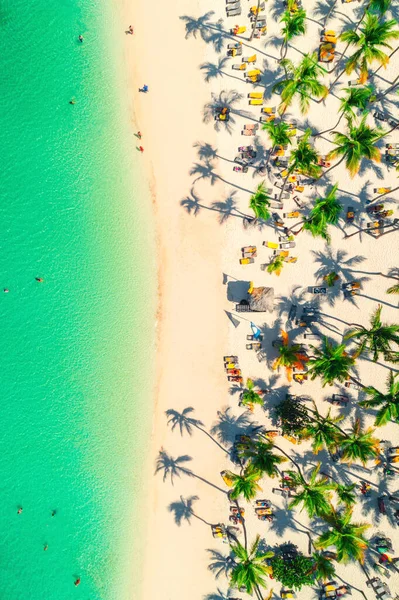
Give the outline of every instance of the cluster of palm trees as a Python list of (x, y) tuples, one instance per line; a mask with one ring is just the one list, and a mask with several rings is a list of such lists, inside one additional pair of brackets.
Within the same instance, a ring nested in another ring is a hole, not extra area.
[(364, 385), (354, 378), (352, 371), (357, 358), (361, 355), (365, 357), (371, 355), (374, 362), (378, 361), (381, 357), (388, 362), (395, 363), (399, 362), (399, 325), (383, 323), (381, 319), (382, 305), (378, 306), (371, 316), (369, 328), (355, 323), (344, 335), (344, 341), (353, 340), (357, 343), (356, 350), (351, 353), (345, 343), (338, 344), (329, 340), (325, 337), (320, 347), (312, 347), (313, 356), (309, 357), (304, 356), (298, 345), (289, 345), (287, 332), (282, 331), (282, 341), (278, 348), (279, 355), (273, 364), (273, 368), (285, 367), (289, 381), (292, 369), (299, 363), (306, 362), (309, 374), (312, 379), (320, 378), (323, 385), (333, 385), (337, 382), (344, 383), (351, 380), (361, 387), (367, 389)]

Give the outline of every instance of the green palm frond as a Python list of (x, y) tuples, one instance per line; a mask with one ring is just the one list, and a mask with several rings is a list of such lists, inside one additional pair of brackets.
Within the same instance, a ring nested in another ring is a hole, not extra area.
[(380, 407), (379, 411), (377, 412), (375, 424), (377, 426), (381, 426), (386, 424), (390, 421), (399, 422), (399, 381), (391, 370), (387, 382), (387, 388), (386, 393), (381, 392), (373, 387), (366, 388), (366, 399), (360, 402), (359, 405), (366, 408), (371, 408)]
[(249, 206), (251, 210), (253, 210), (256, 219), (268, 220), (270, 217), (269, 206), (270, 208), (270, 198), (266, 191), (265, 183), (263, 180), (258, 186), (255, 192), (251, 197), (249, 202)]
[(310, 377), (314, 380), (317, 376), (321, 378), (323, 387), (326, 385), (332, 385), (337, 382), (343, 383), (349, 378), (350, 368), (355, 364), (355, 359), (351, 356), (347, 354), (346, 347), (342, 344), (336, 344), (330, 341), (325, 337), (321, 348), (312, 347), (314, 354), (314, 358), (309, 359), (307, 364)]
[(370, 428), (363, 431), (359, 418), (354, 423), (351, 431), (344, 436), (342, 435), (338, 440), (342, 461), (350, 463), (359, 461), (364, 465), (371, 459), (376, 459), (380, 453), (379, 442), (377, 438), (373, 437), (374, 429)]
[(392, 346), (399, 346), (399, 325), (393, 325), (384, 324), (381, 320), (382, 305), (378, 305), (370, 320), (370, 328), (360, 326), (356, 326), (351, 329), (345, 334), (344, 339), (354, 339), (360, 342), (359, 354), (365, 350), (371, 353), (374, 361), (379, 360), (381, 354), (387, 361), (395, 359), (396, 350)]
[(364, 532), (371, 526), (369, 524), (359, 523), (351, 523), (352, 512), (351, 508), (342, 513), (333, 512), (324, 518), (330, 525), (330, 529), (322, 534), (315, 542), (316, 549), (325, 549), (331, 546), (335, 546), (337, 554), (337, 558), (338, 562), (347, 562), (350, 560), (356, 560), (363, 563), (365, 551), (369, 544), (363, 536)]

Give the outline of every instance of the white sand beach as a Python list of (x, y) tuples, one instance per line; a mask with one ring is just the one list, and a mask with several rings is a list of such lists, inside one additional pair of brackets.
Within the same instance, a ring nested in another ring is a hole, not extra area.
[[(242, 16), (227, 19), (224, 1), (158, 1), (126, 7), (127, 21), (134, 24), (134, 35), (126, 40), (127, 58), (134, 65), (129, 90), (134, 100), (136, 126), (142, 132), (143, 162), (150, 180), (157, 225), (160, 305), (158, 326), (157, 391), (148, 474), (150, 493), (145, 517), (148, 521), (142, 596), (154, 600), (247, 598), (246, 593), (230, 590), (223, 571), (229, 551), (228, 545), (212, 537), (210, 524), (228, 521), (229, 502), (220, 472), (224, 469), (238, 470), (220, 444), (230, 450), (236, 433), (248, 431), (251, 422), (275, 430), (271, 408), (288, 393), (311, 396), (321, 413), (345, 414), (341, 427), (349, 428), (356, 416), (366, 428), (374, 423), (374, 412), (358, 407), (359, 391), (339, 385), (323, 388), (319, 380), (288, 384), (284, 372), (270, 369), (277, 352), (271, 345), (283, 328), (295, 343), (318, 344), (303, 337), (303, 330), (287, 318), (293, 303), (301, 309), (316, 302), (319, 316), (314, 330), (339, 343), (350, 323), (367, 326), (372, 312), (381, 304), (383, 322), (396, 323), (398, 298), (385, 292), (394, 280), (381, 276), (397, 265), (398, 233), (389, 233), (377, 239), (367, 233), (344, 237), (371, 222), (365, 208), (374, 195), (373, 188), (396, 187), (398, 173), (383, 162), (363, 161), (359, 172), (352, 180), (343, 163), (331, 172), (330, 184), (324, 179), (314, 186), (307, 185), (300, 197), (305, 207), (338, 182), (337, 197), (344, 207), (338, 227), (330, 226), (331, 245), (305, 231), (295, 237), (295, 264), (286, 264), (278, 278), (260, 267), (271, 261), (272, 251), (261, 244), (265, 241), (278, 242), (278, 233), (272, 222), (248, 225), (242, 215), (252, 215), (248, 206), (249, 198), (261, 181), (279, 195), (278, 167), (261, 176), (253, 167), (246, 173), (232, 171), (239, 146), (254, 145), (259, 156), (266, 159), (271, 144), (266, 133), (259, 129), (255, 138), (242, 136), (243, 124), (259, 122), (260, 106), (249, 106), (247, 93), (264, 92), (265, 106), (276, 108), (281, 100), (270, 88), (283, 74), (280, 59), (282, 2), (266, 2), (267, 36), (249, 41), (249, 7), (256, 2), (241, 0)], [(314, 540), (326, 526), (309, 520), (303, 511), (288, 511), (286, 499), (271, 492), (278, 480), (262, 479), (260, 497), (270, 499), (277, 515), (273, 523), (257, 521), (252, 504), (244, 503), (249, 541), (259, 533), (270, 549), (283, 542), (293, 542), (307, 555), (310, 534)], [(398, 541), (390, 506), (386, 516), (378, 513), (377, 498), (399, 490), (399, 482), (384, 479), (381, 467), (332, 463), (325, 452), (320, 454), (324, 470), (344, 483), (370, 482), (373, 491), (367, 501), (359, 498), (354, 510), (354, 521), (370, 523), (367, 540), (379, 533), (390, 536), (399, 555)], [(296, 102), (287, 111), (286, 118), (297, 120), (298, 136), (308, 127), (315, 131), (335, 127), (340, 96), (355, 75), (344, 76), (323, 103), (312, 102), (308, 114), (301, 115)], [(239, 394), (232, 392), (223, 367), (223, 355), (237, 355), (244, 378), (251, 377), (267, 393), (264, 407), (257, 406), (253, 414), (238, 406)], [(312, 0), (305, 4), (307, 35), (295, 38), (288, 48), (288, 57), (297, 64), (304, 53), (316, 51), (328, 8)], [(235, 308), (250, 283), (274, 288), (274, 313), (237, 313)], [(363, 356), (356, 361), (355, 376), (365, 385), (383, 389), (392, 365)], [(227, 44), (241, 39), (244, 55), (258, 54), (256, 67), (262, 72), (260, 85), (247, 83), (241, 71), (231, 69), (241, 58), (226, 58)], [(336, 567), (338, 578), (351, 586), (353, 599), (375, 597), (360, 566), (354, 562)], [(357, 23), (362, 7), (356, 2), (337, 5), (328, 22), (328, 28), (338, 33)], [(307, 441), (297, 446), (280, 436), (277, 443), (307, 469), (318, 463)], [(188, 407), (195, 409), (188, 415), (202, 422), (189, 433), (168, 427), (165, 410), (182, 411)], [(209, 119), (204, 119), (204, 106), (232, 97), (230, 122), (216, 127), (211, 105)], [(393, 59), (386, 70), (381, 69), (374, 81), (380, 91), (388, 88), (399, 72)], [(398, 425), (393, 423), (377, 429), (375, 436), (385, 441), (381, 450), (398, 442)], [(323, 285), (323, 275), (335, 270), (341, 280), (323, 296), (316, 296), (307, 289)], [(263, 332), (261, 353), (246, 349), (252, 320)], [(256, 245), (258, 254), (253, 264), (239, 265), (242, 246)], [(335, 392), (349, 395), (349, 405), (343, 410), (325, 401)], [(341, 283), (356, 281), (361, 284), (360, 294), (345, 299)], [(312, 142), (322, 156), (334, 147), (328, 134)], [(398, 191), (381, 200), (397, 216)], [(155, 464), (161, 450), (170, 471), (154, 474)], [(387, 582), (393, 595), (399, 592), (399, 574), (394, 570)], [(242, 38), (234, 38), (227, 32), (237, 24), (248, 27)], [(291, 195), (278, 215), (298, 210)], [(296, 597), (314, 598), (316, 587), (303, 587)], [(355, 207), (355, 224), (344, 222), (349, 206)], [(393, 100), (383, 103), (388, 115), (398, 114)], [(269, 587), (280, 598), (281, 584), (271, 579)], [(399, 130), (380, 143), (399, 143)], [(218, 558), (221, 574), (208, 566)], [(193, 515), (181, 499), (192, 499)], [(150, 87), (146, 95), (136, 90), (145, 83)], [(336, 52), (343, 51), (345, 44), (339, 40)], [(192, 471), (190, 476), (179, 471), (179, 466)], [(177, 470), (172, 484), (169, 473)], [(296, 222), (287, 218), (288, 228)], [(335, 76), (325, 76), (326, 84)], [(370, 570), (370, 576), (383, 576)]]

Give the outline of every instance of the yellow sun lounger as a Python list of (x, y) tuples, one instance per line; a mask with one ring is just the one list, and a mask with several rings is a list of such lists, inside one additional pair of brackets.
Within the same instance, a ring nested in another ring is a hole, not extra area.
[(252, 258), (246, 257), (248, 258), (243, 258), (239, 259), (239, 261), (241, 265), (245, 265), (254, 263), (254, 259)]
[(263, 99), (263, 93), (261, 92), (252, 92), (248, 94), (248, 97), (254, 99)]
[(232, 36), (233, 35), (238, 35), (246, 32), (246, 26), (238, 26), (238, 25), (231, 29)]
[(249, 99), (249, 104), (252, 105), (262, 105), (263, 103), (263, 99), (251, 99), (250, 101)]
[(297, 177), (295, 175), (291, 175), (288, 179), (289, 184), (290, 183), (293, 183), (297, 181)]
[(262, 110), (263, 113), (270, 114), (274, 114), (276, 111), (276, 109), (272, 107), (263, 107)]
[(251, 63), (255, 63), (257, 59), (257, 55), (255, 54), (249, 57), (243, 57), (242, 60), (244, 62)]
[(278, 249), (279, 245), (278, 243), (266, 241), (262, 243), (262, 244), (268, 248), (273, 249)]
[(248, 71), (247, 74), (248, 77), (255, 77), (261, 74), (261, 71), (257, 69), (253, 69), (255, 70)]
[(294, 188), (296, 192), (303, 192), (304, 190), (304, 186), (300, 185), (296, 186), (294, 187), (296, 188)]
[(254, 75), (256, 76), (251, 76), (247, 78), (247, 81), (254, 83), (256, 83), (260, 81), (260, 75)]
[(286, 257), (288, 258), (284, 258), (284, 262), (287, 263), (296, 263), (297, 261), (297, 257)]
[(291, 211), (293, 212), (286, 213), (284, 214), (284, 218), (299, 218), (299, 211)]
[(374, 193), (380, 194), (384, 194), (390, 192), (391, 188), (389, 187), (383, 187), (379, 188), (374, 188)]

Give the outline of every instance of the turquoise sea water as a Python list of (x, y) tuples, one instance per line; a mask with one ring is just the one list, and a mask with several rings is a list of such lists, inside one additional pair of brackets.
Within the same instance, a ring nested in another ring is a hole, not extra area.
[[(121, 72), (123, 32), (109, 2), (102, 0), (1, 0), (0, 7), (0, 154), (1, 160), (0, 213), (1, 414), (0, 419), (0, 596), (2, 600), (66, 600), (72, 598), (92, 600), (126, 600), (137, 596), (127, 591), (137, 573), (140, 526), (139, 490), (143, 487), (140, 468), (146, 456), (151, 410), (151, 389), (154, 336), (155, 272), (149, 201), (140, 183), (134, 137), (129, 127), (128, 105)], [(81, 586), (74, 588), (74, 578), (81, 577)], [(81, 32), (85, 43), (76, 41)]]

